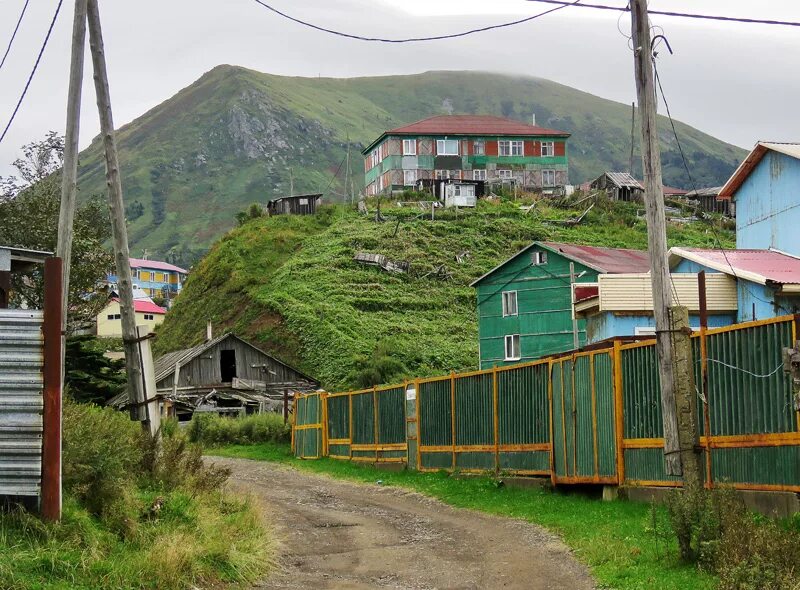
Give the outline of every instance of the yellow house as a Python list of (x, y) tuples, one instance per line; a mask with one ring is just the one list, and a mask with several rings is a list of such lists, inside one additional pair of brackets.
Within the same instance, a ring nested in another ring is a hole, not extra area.
[[(110, 300), (108, 304), (96, 317), (96, 322), (97, 336), (102, 337), (122, 337), (121, 317), (119, 300), (115, 298)], [(157, 325), (163, 322), (166, 311), (167, 310), (146, 299), (138, 299), (134, 301), (136, 321), (137, 326), (144, 325), (152, 329)]]

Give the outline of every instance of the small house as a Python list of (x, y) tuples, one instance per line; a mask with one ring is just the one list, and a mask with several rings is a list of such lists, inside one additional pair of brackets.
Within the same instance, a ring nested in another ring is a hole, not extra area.
[(315, 214), (322, 201), (323, 197), (321, 193), (296, 195), (282, 197), (269, 201), (267, 205), (267, 210), (270, 215), (311, 215)]
[(619, 201), (638, 201), (642, 200), (644, 192), (644, 186), (627, 172), (606, 172), (590, 183), (589, 188), (596, 190), (602, 190), (606, 192), (612, 200)]
[(800, 223), (800, 143), (780, 143), (759, 141), (721, 189), (718, 198), (729, 200), (735, 205), (736, 219), (736, 244), (739, 249), (776, 249), (800, 256), (800, 241), (797, 234)]
[(480, 369), (528, 361), (578, 348), (587, 343), (586, 323), (584, 318), (573, 322), (572, 307), (573, 288), (578, 292), (585, 284), (594, 285), (599, 275), (624, 273), (643, 273), (649, 271), (649, 259), (646, 251), (546, 242), (535, 242), (471, 283), (477, 292)]
[(710, 187), (692, 190), (687, 192), (684, 197), (688, 202), (693, 203), (701, 210), (707, 212), (722, 214), (730, 217), (735, 216), (735, 207), (730, 199), (718, 199), (722, 186), (717, 187)]
[[(115, 297), (110, 299), (108, 303), (95, 318), (96, 332), (97, 337), (112, 337), (121, 338), (123, 334), (122, 330), (120, 300)], [(135, 322), (137, 326), (147, 326), (152, 330), (164, 321), (167, 310), (156, 304), (148, 298), (134, 299)]]
[[(154, 360), (157, 395), (161, 399), (162, 415), (176, 416), (181, 420), (189, 420), (195, 412), (240, 415), (276, 410), (282, 407), (284, 396), (291, 397), (296, 392), (315, 391), (319, 386), (319, 382), (233, 334), (226, 333), (193, 347), (168, 353)], [(122, 409), (127, 402), (127, 394), (123, 393), (108, 403)]]
[[(133, 285), (135, 289), (142, 289), (149, 297), (159, 297), (164, 299), (168, 302), (180, 292), (188, 275), (188, 270), (167, 262), (155, 260), (135, 258), (130, 258), (130, 265), (132, 273)], [(112, 272), (107, 277), (107, 281), (112, 291), (117, 290), (118, 276)]]

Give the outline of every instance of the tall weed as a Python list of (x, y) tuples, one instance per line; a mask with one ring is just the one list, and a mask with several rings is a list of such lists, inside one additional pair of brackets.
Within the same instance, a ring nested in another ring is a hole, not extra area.
[(252, 415), (241, 418), (231, 418), (212, 415), (196, 415), (192, 420), (188, 428), (187, 433), (190, 441), (207, 447), (228, 444), (255, 444), (269, 442), (289, 442), (291, 429), (289, 424), (285, 424), (281, 415), (273, 413), (265, 413)]

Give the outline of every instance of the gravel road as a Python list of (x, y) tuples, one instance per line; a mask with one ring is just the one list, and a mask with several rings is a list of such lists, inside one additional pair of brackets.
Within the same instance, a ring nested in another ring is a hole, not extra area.
[(471, 589), (582, 590), (595, 588), (586, 568), (578, 562), (558, 537), (535, 525), (514, 519), (496, 517), (468, 510), (456, 509), (419, 494), (395, 488), (346, 482), (303, 472), (273, 463), (215, 457), (210, 461), (232, 468), (231, 487), (254, 495), (265, 510), (265, 516), (274, 527), (279, 544), (277, 571), (255, 588), (262, 589), (342, 589), (355, 590), (381, 588), (417, 590), (450, 589)]

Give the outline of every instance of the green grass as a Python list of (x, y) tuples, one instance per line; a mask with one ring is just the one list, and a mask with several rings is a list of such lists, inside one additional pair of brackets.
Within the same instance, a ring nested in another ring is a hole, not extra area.
[(716, 578), (679, 562), (676, 543), (666, 539), (666, 513), (660, 508), (656, 508), (656, 531), (662, 531), (660, 535), (654, 535), (653, 510), (649, 505), (622, 501), (604, 502), (578, 494), (566, 494), (547, 490), (501, 486), (496, 479), (488, 477), (455, 478), (444, 473), (422, 473), (414, 471), (390, 472), (363, 465), (329, 459), (306, 461), (295, 459), (286, 445), (267, 444), (251, 446), (231, 446), (212, 450), (214, 455), (278, 462), (303, 470), (358, 482), (373, 483), (380, 480), (383, 485), (403, 487), (434, 497), (454, 506), (523, 519), (543, 526), (559, 534), (573, 550), (577, 558), (588, 565), (601, 587), (622, 590), (711, 590), (716, 587)]
[[(610, 101), (544, 79), (479, 72), (430, 72), (414, 75), (342, 79), (275, 76), (235, 66), (220, 66), (121, 129), (117, 134), (126, 204), (137, 204), (137, 213), (129, 216), (131, 250), (138, 256), (145, 247), (152, 257), (166, 257), (187, 266), (197, 260), (215, 240), (235, 225), (235, 214), (255, 201), (262, 202), (289, 193), (291, 173), (296, 193), (324, 191), (328, 203), (342, 199), (345, 169), (337, 170), (350, 141), (356, 191), (362, 186), (361, 149), (387, 130), (450, 110), (457, 113), (500, 115), (527, 122), (535, 112), (538, 124), (572, 132), (568, 147), (571, 182), (575, 184), (597, 177), (606, 170), (627, 170), (629, 157), (630, 105)], [(677, 121), (677, 130), (695, 181), (700, 186), (717, 186), (725, 181), (746, 152)], [(105, 176), (101, 141), (97, 138), (81, 154), (79, 183), (82, 197), (105, 193)], [(669, 185), (690, 187), (667, 120), (659, 117), (664, 182)]]
[[(428, 376), (478, 368), (478, 334), (475, 292), (469, 283), (535, 240), (563, 241), (614, 247), (647, 248), (646, 228), (633, 203), (598, 204), (577, 228), (551, 223), (581, 214), (583, 206), (564, 210), (542, 200), (530, 214), (521, 213), (518, 202), (481, 202), (475, 211), (441, 211), (434, 220), (418, 218), (420, 210), (395, 208), (385, 202), (382, 210), (391, 221), (380, 223), (342, 207), (330, 207), (314, 217), (282, 216), (254, 220), (224, 236), (194, 270), (159, 331), (156, 345), (158, 353), (186, 347), (203, 341), (206, 320), (212, 320), (217, 332), (227, 328), (314, 377), (331, 391), (354, 387), (365, 362), (384, 343), (400, 368), (390, 379)], [(669, 245), (708, 247), (715, 245), (714, 235), (705, 223), (669, 224)], [(410, 261), (409, 275), (391, 274), (355, 263), (352, 256), (359, 251), (383, 254), (390, 258)], [(442, 265), (452, 274), (448, 281), (428, 274)], [(730, 230), (716, 229), (727, 247), (734, 243)], [(456, 262), (455, 255), (467, 251), (470, 257), (463, 263)]]

